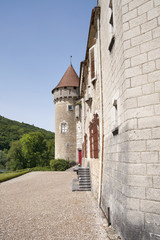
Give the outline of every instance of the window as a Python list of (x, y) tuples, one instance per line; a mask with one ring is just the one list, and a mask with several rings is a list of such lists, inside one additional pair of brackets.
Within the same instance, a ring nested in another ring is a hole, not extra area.
[(77, 87), (74, 87), (74, 89), (77, 89)]
[(115, 40), (114, 31), (114, 23), (113, 8), (113, 0), (110, 0), (109, 3), (109, 46), (108, 48), (111, 53)]
[(73, 111), (73, 105), (68, 105), (68, 109), (69, 111)]
[(66, 133), (67, 131), (67, 123), (61, 123), (61, 133)]
[(62, 95), (62, 89), (60, 89), (60, 95)]
[(91, 81), (97, 80), (96, 79), (96, 66), (95, 61), (96, 63), (95, 58), (96, 60), (95, 56), (96, 58), (95, 53), (95, 46), (94, 46), (90, 48), (89, 51), (89, 57), (90, 67), (90, 71)]

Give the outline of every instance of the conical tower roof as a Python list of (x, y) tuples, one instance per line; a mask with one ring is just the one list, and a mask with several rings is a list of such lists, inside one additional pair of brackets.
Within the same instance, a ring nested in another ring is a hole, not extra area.
[(52, 91), (52, 93), (53, 93), (55, 89), (63, 87), (79, 87), (79, 79), (72, 65), (70, 65), (67, 70), (58, 84)]

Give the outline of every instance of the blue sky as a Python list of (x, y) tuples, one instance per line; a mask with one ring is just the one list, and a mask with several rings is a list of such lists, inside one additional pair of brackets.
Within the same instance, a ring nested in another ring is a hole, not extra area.
[(72, 60), (73, 66), (79, 76), (80, 61), (84, 60), (88, 35), (89, 26), (92, 8), (96, 6), (97, 0), (61, 0), (57, 1), (51, 0), (0, 0), (0, 115), (10, 119), (31, 124), (49, 130), (54, 131), (54, 108), (52, 90), (60, 80), (70, 64), (70, 55), (73, 56)]

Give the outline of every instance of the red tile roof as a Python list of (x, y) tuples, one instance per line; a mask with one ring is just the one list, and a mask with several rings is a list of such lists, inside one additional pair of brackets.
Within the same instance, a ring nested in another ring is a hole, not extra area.
[(67, 70), (58, 84), (52, 91), (52, 93), (53, 93), (55, 89), (63, 87), (79, 87), (79, 79), (72, 65), (70, 65)]

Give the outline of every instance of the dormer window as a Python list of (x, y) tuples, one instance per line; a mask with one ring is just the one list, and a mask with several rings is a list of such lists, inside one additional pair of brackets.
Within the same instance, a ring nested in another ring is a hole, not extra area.
[(90, 72), (91, 81), (97, 80), (96, 79), (96, 56), (95, 45), (89, 49), (89, 58)]
[(109, 46), (108, 48), (111, 53), (115, 40), (114, 31), (114, 22), (113, 7), (113, 0), (110, 0), (109, 3)]

